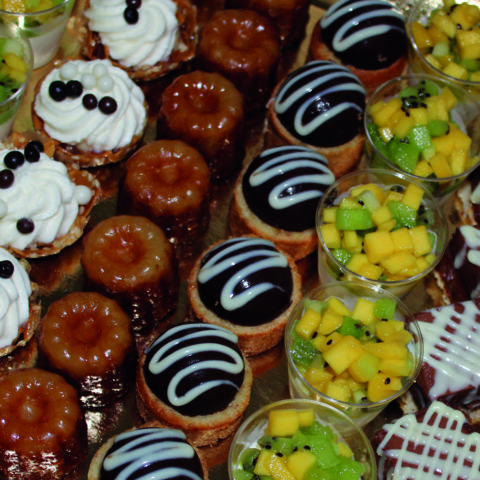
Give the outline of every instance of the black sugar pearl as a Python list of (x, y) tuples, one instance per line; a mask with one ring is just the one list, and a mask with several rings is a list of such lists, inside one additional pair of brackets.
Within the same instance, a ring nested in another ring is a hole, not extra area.
[(71, 80), (67, 82), (66, 86), (67, 96), (71, 98), (77, 98), (81, 96), (83, 92), (83, 86), (79, 81), (75, 80)]
[(19, 151), (15, 150), (11, 151), (6, 154), (3, 160), (6, 167), (11, 169), (15, 169), (21, 166), (25, 161), (25, 157), (23, 153)]
[(0, 171), (0, 188), (4, 189), (8, 188), (13, 184), (14, 180), (14, 174), (11, 170), (7, 169), (3, 169), (5, 170)]
[(35, 227), (34, 223), (31, 219), (27, 218), (22, 218), (17, 221), (17, 222), (16, 226), (18, 231), (23, 234), (27, 234), (32, 233)]
[(132, 25), (137, 23), (139, 19), (139, 15), (138, 10), (132, 7), (127, 7), (124, 11), (123, 15), (125, 20), (128, 24)]
[(41, 152), (43, 152), (43, 145), (41, 142), (35, 141), (30, 141), (26, 146), (24, 150), (25, 160), (26, 158), (27, 162), (32, 163), (39, 161)]
[(82, 101), (83, 106), (88, 110), (94, 110), (97, 106), (98, 102), (96, 97), (92, 94), (87, 94), (83, 96)]
[(129, 8), (130, 7), (137, 9), (140, 8), (142, 1), (140, 0), (126, 0), (126, 4)]
[(6, 279), (10, 278), (13, 275), (14, 271), (14, 266), (12, 262), (8, 260), (2, 260), (4, 261), (0, 261), (0, 277)]
[(100, 99), (99, 104), (99, 108), (101, 112), (108, 115), (109, 114), (113, 114), (117, 109), (117, 102), (113, 98), (109, 96), (105, 96)]
[(55, 101), (59, 102), (64, 100), (67, 96), (67, 91), (65, 83), (61, 81), (57, 80), (51, 83), (49, 87), (49, 94), (51, 98)]

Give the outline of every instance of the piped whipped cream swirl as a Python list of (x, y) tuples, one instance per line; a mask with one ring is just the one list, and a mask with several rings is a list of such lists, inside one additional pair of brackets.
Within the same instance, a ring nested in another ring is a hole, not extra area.
[(402, 12), (387, 0), (340, 0), (332, 5), (320, 21), (322, 39), (329, 48), (343, 63), (364, 70), (376, 70), (388, 67), (407, 53), (407, 39), (405, 31), (405, 20)]
[(314, 228), (315, 224), (315, 215), (318, 203), (323, 193), (335, 180), (335, 176), (328, 167), (328, 162), (324, 156), (308, 148), (292, 146), (282, 146), (264, 151), (253, 160), (248, 167), (242, 180), (242, 188), (244, 197), (251, 211), (264, 222), (274, 227), (289, 231), (299, 232)]
[(159, 62), (168, 60), (171, 53), (177, 47), (179, 35), (179, 25), (176, 16), (177, 6), (172, 0), (143, 0), (138, 11), (139, 16), (137, 23), (129, 24), (124, 17), (124, 12), (126, 5), (125, 0), (90, 0), (90, 7), (85, 12), (91, 30), (99, 33), (102, 43), (108, 48), (110, 57), (126, 67), (151, 66)]
[(205, 306), (219, 317), (232, 323), (245, 326), (259, 325), (274, 320), (290, 306), (293, 288), (293, 277), (287, 257), (277, 249), (273, 242), (255, 237), (236, 237), (219, 244), (206, 253), (202, 259), (197, 281), (199, 295)]
[(243, 382), (245, 367), (242, 354), (237, 344), (237, 335), (222, 327), (201, 323), (192, 323), (179, 325), (169, 329), (159, 337), (147, 350), (143, 369), (146, 382), (150, 389), (161, 401), (180, 413), (187, 416), (208, 415), (224, 410), (234, 398), (240, 389)]
[[(35, 112), (44, 121), (44, 129), (49, 136), (63, 143), (74, 145), (83, 151), (103, 152), (123, 147), (131, 143), (134, 137), (142, 134), (147, 121), (144, 103), (145, 99), (142, 91), (121, 68), (115, 67), (107, 60), (99, 60), (89, 61), (73, 60), (51, 71), (43, 81), (34, 103)], [(49, 87), (53, 81), (67, 82), (71, 80), (79, 80), (83, 87), (83, 95), (73, 98), (69, 97), (61, 101), (54, 101), (49, 93)], [(98, 99), (109, 95), (116, 101), (117, 107), (115, 112), (107, 115), (98, 108), (86, 109), (82, 101), (85, 94), (92, 94)]]
[[(26, 161), (21, 165), (12, 170), (14, 177), (13, 183), (7, 188), (0, 188), (0, 245), (23, 250), (28, 247), (34, 247), (38, 244), (50, 244), (56, 239), (68, 233), (75, 221), (82, 207), (91, 200), (93, 193), (87, 186), (77, 185), (70, 179), (67, 169), (63, 163), (54, 160), (44, 153), (40, 153), (39, 161), (32, 163)], [(21, 233), (18, 222), (25, 218), (33, 223), (33, 231), (26, 233)], [(0, 171), (7, 170), (4, 162), (6, 155), (12, 150), (2, 149), (0, 153)]]
[(32, 292), (31, 285), (28, 275), (23, 266), (9, 252), (0, 247), (0, 262), (11, 262), (13, 269), (13, 274), (5, 278), (0, 275), (0, 349), (9, 346), (15, 341), (18, 336), (20, 328), (28, 321), (30, 314), (29, 298)]
[(193, 447), (187, 442), (185, 434), (181, 430), (152, 427), (147, 427), (121, 433), (115, 437), (112, 445), (105, 455), (100, 475), (100, 480), (117, 480), (121, 479), (136, 480), (144, 480), (148, 477), (152, 479), (179, 479), (202, 480), (204, 476), (200, 460)]
[(292, 72), (281, 84), (275, 97), (274, 104), (274, 110), (280, 122), (289, 133), (306, 144), (318, 147), (333, 147), (342, 145), (353, 139), (363, 128), (362, 123), (366, 100), (366, 91), (359, 79), (354, 75), (347, 68), (328, 61), (312, 61)]

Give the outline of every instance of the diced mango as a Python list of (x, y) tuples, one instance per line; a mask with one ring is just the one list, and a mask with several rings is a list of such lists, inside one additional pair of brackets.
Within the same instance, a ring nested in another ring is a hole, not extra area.
[(312, 338), (313, 334), (318, 328), (322, 319), (322, 315), (318, 312), (310, 308), (308, 308), (304, 313), (301, 319), (297, 323), (295, 328), (296, 333), (302, 338), (307, 340)]
[(366, 382), (370, 380), (375, 375), (378, 373), (380, 361), (380, 358), (368, 352), (364, 352), (364, 353), (349, 365), (348, 371), (355, 380), (359, 382)]
[(311, 452), (303, 450), (298, 450), (287, 457), (287, 464), (288, 470), (292, 473), (296, 480), (303, 480), (307, 471), (311, 468), (317, 463), (317, 459), (315, 455)]
[(404, 227), (391, 232), (391, 238), (393, 242), (395, 252), (408, 252), (413, 253), (413, 244), (409, 229)]
[(433, 247), (431, 243), (429, 234), (427, 229), (425, 225), (420, 225), (408, 230), (412, 238), (412, 242), (414, 247), (414, 254), (418, 257), (425, 255), (431, 252)]
[(335, 313), (342, 316), (345, 315), (350, 315), (350, 311), (346, 305), (340, 300), (336, 297), (330, 297), (327, 302), (328, 304), (328, 309), (330, 309)]
[(380, 401), (389, 397), (397, 391), (401, 389), (401, 382), (399, 382), (398, 378), (386, 375), (382, 373), (378, 373), (368, 382), (367, 393), (368, 398), (372, 401)]
[(359, 297), (356, 302), (351, 315), (354, 319), (359, 321), (365, 325), (370, 325), (375, 319), (375, 302), (362, 297)]
[(389, 232), (385, 231), (381, 231), (377, 230), (377, 231), (366, 234), (364, 238), (364, 243), (363, 247), (369, 261), (374, 264), (379, 263), (380, 260), (393, 254), (394, 252), (394, 245)]
[(333, 249), (340, 248), (341, 244), (341, 237), (339, 231), (334, 223), (325, 223), (320, 226), (321, 233), (325, 243), (328, 248)]
[(408, 252), (404, 251), (402, 252), (397, 252), (390, 256), (381, 260), (381, 265), (391, 274), (395, 274), (407, 268), (414, 266), (416, 263), (416, 257), (412, 254)]
[(359, 357), (363, 352), (363, 350), (361, 342), (352, 336), (343, 336), (335, 345), (324, 352), (324, 359), (334, 371), (338, 374), (347, 369), (351, 363)]
[(422, 188), (417, 185), (411, 183), (406, 187), (402, 201), (404, 204), (416, 210), (420, 207), (423, 198), (424, 192)]
[(323, 335), (327, 335), (331, 333), (342, 325), (343, 321), (343, 316), (336, 313), (329, 308), (325, 311), (323, 315), (320, 323), (318, 324), (317, 329), (318, 334)]
[(298, 431), (300, 424), (297, 410), (293, 409), (279, 409), (270, 411), (269, 416), (269, 420), (267, 428), (268, 435), (275, 436), (292, 436)]

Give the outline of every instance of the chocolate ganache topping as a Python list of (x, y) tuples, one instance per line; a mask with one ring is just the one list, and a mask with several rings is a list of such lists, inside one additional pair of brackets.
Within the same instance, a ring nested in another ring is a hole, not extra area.
[(320, 199), (326, 189), (335, 181), (335, 177), (328, 167), (328, 162), (324, 156), (306, 147), (288, 146), (282, 146), (264, 151), (253, 160), (248, 167), (242, 180), (243, 195), (251, 211), (264, 222), (274, 227), (285, 230), (299, 232), (314, 228), (315, 224), (315, 213)]
[(274, 103), (274, 110), (281, 124), (295, 137), (306, 144), (318, 147), (334, 147), (342, 145), (353, 139), (362, 129), (362, 122), (366, 101), (366, 91), (359, 79), (354, 75), (347, 68), (328, 61), (313, 61), (292, 72), (281, 84), (276, 95)]
[(235, 324), (246, 326), (260, 325), (273, 320), (286, 310), (290, 304), (292, 295), (293, 283), (292, 273), (285, 255), (279, 252), (273, 242), (255, 237), (237, 237), (223, 242), (212, 249), (201, 259), (201, 266), (197, 279), (199, 296), (207, 308), (212, 311), (219, 317)]
[(112, 480), (125, 479), (132, 480), (169, 478), (173, 479), (204, 480), (204, 475), (201, 463), (194, 449), (187, 441), (184, 433), (179, 430), (154, 427), (150, 428), (142, 428), (124, 432), (116, 436), (112, 445), (105, 456), (101, 469), (100, 480)]
[(199, 323), (192, 323), (172, 327), (162, 334), (147, 350), (143, 370), (146, 382), (150, 390), (164, 403), (183, 415), (189, 416), (208, 415), (224, 410), (234, 398), (240, 389), (243, 382), (245, 368), (242, 355), (237, 343), (237, 335), (222, 327)]
[(340, 0), (330, 7), (320, 21), (322, 40), (332, 52), (345, 64), (364, 70), (376, 70), (388, 67), (407, 53), (407, 40), (405, 30), (405, 20), (401, 11), (388, 1), (384, 0)]

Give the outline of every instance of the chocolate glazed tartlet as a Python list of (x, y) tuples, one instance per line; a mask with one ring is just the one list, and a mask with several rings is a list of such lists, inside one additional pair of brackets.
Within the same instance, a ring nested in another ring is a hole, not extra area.
[(193, 444), (198, 446), (211, 445), (231, 434), (240, 421), (249, 401), (252, 381), (252, 373), (249, 365), (238, 345), (236, 335), (223, 327), (199, 323), (187, 323), (172, 327), (159, 336), (145, 351), (140, 359), (137, 372), (137, 387), (139, 412), (146, 421), (158, 420), (170, 426), (182, 429)]

